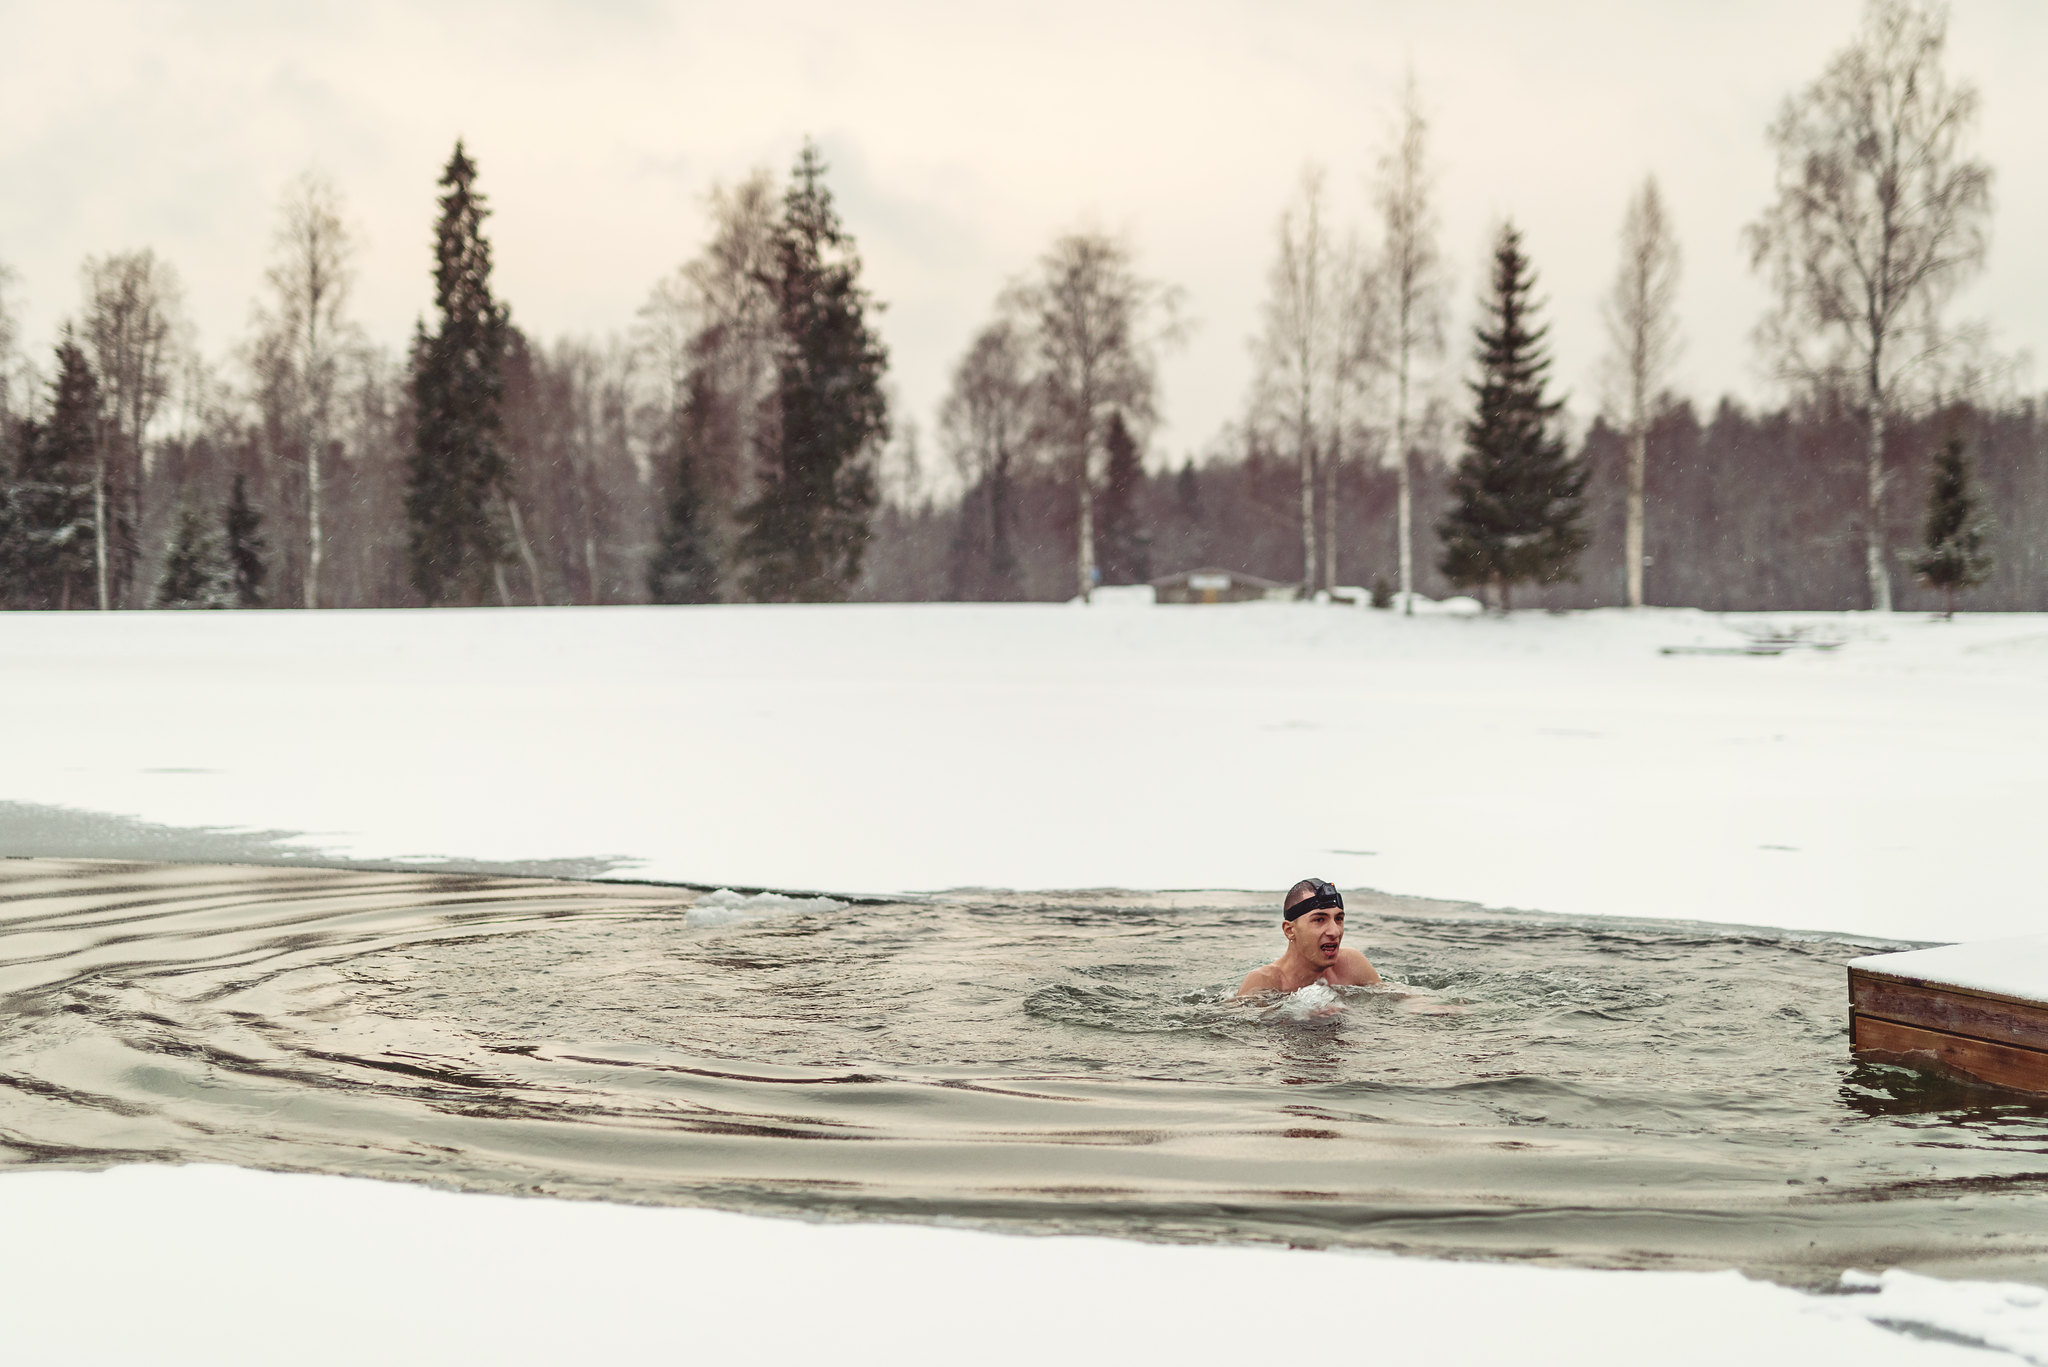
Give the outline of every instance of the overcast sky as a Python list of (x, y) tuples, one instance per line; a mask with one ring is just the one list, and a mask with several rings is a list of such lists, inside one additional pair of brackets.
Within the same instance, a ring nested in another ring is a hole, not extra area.
[[(702, 245), (704, 192), (759, 165), (785, 171), (806, 132), (821, 142), (844, 217), (863, 254), (903, 406), (928, 429), (952, 364), (1002, 288), (1062, 230), (1091, 224), (1127, 234), (1146, 272), (1182, 287), (1198, 329), (1167, 365), (1155, 461), (1198, 450), (1242, 410), (1275, 222), (1306, 162), (1326, 166), (1338, 217), (1368, 229), (1366, 180), (1386, 142), (1403, 69), (1412, 62), (1429, 115), (1461, 370), (1488, 239), (1504, 215), (1519, 223), (1550, 304), (1558, 380), (1582, 415), (1598, 402), (1599, 316), (1627, 194), (1652, 172), (1664, 186), (1684, 255), (1680, 389), (1708, 403), (1723, 393), (1767, 399), (1748, 336), (1766, 301), (1738, 241), (1768, 197), (1774, 168), (1763, 132), (1785, 94), (1814, 78), (1857, 27), (1861, 0), (1658, 5), (1605, 0), (1547, 3), (1047, 3), (705, 4), (638, 2), (45, 4), (0, 0), (0, 260), (16, 274), (8, 295), (27, 344), (42, 348), (77, 304), (84, 255), (151, 246), (178, 268), (202, 350), (225, 365), (247, 329), (283, 187), (310, 166), (334, 178), (363, 244), (353, 314), (375, 339), (397, 349), (428, 302), (435, 182), (456, 137), (465, 138), (492, 206), (498, 288), (520, 326), (541, 339), (626, 330), (653, 283)], [(1977, 149), (1997, 171), (1990, 267), (1957, 309), (1989, 320), (2003, 349), (2048, 352), (2048, 193), (2039, 153), (2048, 8), (2023, 0), (1961, 0), (1952, 11), (1949, 66), (1984, 95)]]

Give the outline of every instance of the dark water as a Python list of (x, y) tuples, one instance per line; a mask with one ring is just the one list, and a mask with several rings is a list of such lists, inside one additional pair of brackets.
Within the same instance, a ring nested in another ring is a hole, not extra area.
[(911, 905), (706, 905), (684, 890), (488, 877), (70, 861), (0, 860), (0, 1164), (200, 1160), (422, 1180), (475, 1189), (1186, 1239), (1264, 1240), (1607, 1266), (1736, 1267), (1798, 1283), (1877, 1264), (2048, 1282), (2048, 1112), (2016, 1097), (1853, 1064), (1846, 1056), (1844, 962), (1869, 946), (1787, 935), (1489, 914), (1443, 905), (1354, 897), (1352, 941), (1413, 992), (1317, 990), (1274, 1006), (1229, 1002), (1226, 993), (1279, 943), (1266, 900), (1233, 895), (966, 895)]

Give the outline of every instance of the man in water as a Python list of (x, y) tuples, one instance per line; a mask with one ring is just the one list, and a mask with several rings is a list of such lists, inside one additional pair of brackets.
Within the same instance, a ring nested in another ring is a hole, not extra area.
[(1382, 981), (1375, 968), (1358, 949), (1343, 949), (1344, 913), (1342, 896), (1332, 884), (1312, 877), (1295, 884), (1284, 897), (1282, 930), (1288, 947), (1276, 962), (1250, 972), (1235, 995), (1242, 997), (1269, 992), (1293, 992), (1318, 981), (1333, 985), (1372, 985)]

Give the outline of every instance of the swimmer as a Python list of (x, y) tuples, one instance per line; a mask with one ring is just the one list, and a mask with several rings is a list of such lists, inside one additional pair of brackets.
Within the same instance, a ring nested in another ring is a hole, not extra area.
[(1242, 997), (1269, 992), (1294, 992), (1315, 982), (1352, 986), (1380, 984), (1380, 974), (1359, 950), (1341, 948), (1344, 931), (1343, 897), (1332, 884), (1312, 877), (1295, 884), (1284, 897), (1282, 931), (1288, 943), (1285, 952), (1275, 962), (1250, 972), (1235, 995)]

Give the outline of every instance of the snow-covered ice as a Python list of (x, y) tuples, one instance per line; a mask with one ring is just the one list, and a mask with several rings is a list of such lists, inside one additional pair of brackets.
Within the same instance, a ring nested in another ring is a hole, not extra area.
[[(1842, 648), (1769, 657), (1658, 654), (1662, 645), (1739, 643), (1723, 619), (1685, 610), (1480, 618), (1307, 605), (1180, 608), (1066, 606), (644, 609), (399, 613), (10, 614), (0, 619), (0, 690), (14, 719), (0, 801), (115, 813), (173, 826), (301, 832), (304, 847), (358, 860), (612, 858), (624, 876), (841, 893), (982, 887), (1281, 888), (1309, 872), (1349, 886), (1567, 913), (1700, 919), (1940, 942), (2024, 934), (2040, 928), (2039, 794), (2048, 748), (2048, 616), (1827, 618)], [(504, 1201), (340, 1180), (199, 1170), (0, 1175), (0, 1291), (14, 1360), (274, 1361), (624, 1358), (789, 1351), (835, 1356), (1128, 1359), (1286, 1351), (1286, 1306), (1333, 1307), (1364, 1357), (1455, 1362), (1960, 1361), (1969, 1349), (1872, 1328), (1890, 1321), (2048, 1361), (2048, 1314), (2033, 1291), (1887, 1274), (1855, 1295), (1812, 1297), (1726, 1275), (1636, 1274), (779, 1222), (705, 1212)], [(1343, 1355), (1343, 1334), (1318, 1324), (1315, 1342)], [(92, 1308), (111, 1284), (127, 1319)]]
[[(1004, 1236), (958, 1229), (770, 1220), (719, 1212), (471, 1195), (330, 1176), (256, 1174), (201, 1167), (9, 1174), (0, 1183), (0, 1306), (10, 1364), (239, 1364), (753, 1362), (798, 1358), (836, 1363), (1251, 1362), (1277, 1360), (1390, 1363), (1607, 1365), (1854, 1362), (1875, 1367), (1983, 1363), (1984, 1354), (1954, 1341), (1981, 1338), (2038, 1363), (2048, 1345), (2038, 1289), (1887, 1274), (1860, 1294), (1816, 1297), (1727, 1273), (1619, 1273), (1260, 1248), (1151, 1245), (1097, 1238)], [(1949, 1337), (1936, 1343), (1877, 1327), (1879, 1322)]]
[(741, 893), (728, 889), (716, 889), (698, 898), (687, 910), (685, 922), (693, 928), (713, 928), (750, 923), (778, 916), (824, 912), (841, 909), (847, 906), (846, 902), (827, 897), (794, 897), (771, 892)]
[(573, 610), (407, 613), (13, 614), (0, 627), (0, 684), (17, 718), (2, 799), (128, 814), (171, 824), (301, 831), (312, 846), (354, 858), (619, 856), (633, 875), (737, 887), (880, 893), (954, 886), (1282, 888), (1309, 871), (1347, 886), (1562, 912), (1689, 918), (1950, 942), (2039, 928), (2038, 794), (2048, 741), (2048, 616), (1830, 618), (1848, 645), (1775, 657), (1660, 656), (1660, 645), (1742, 640), (1720, 619), (1687, 610), (1470, 619), (1306, 605), (1096, 610), (1058, 605)]
[(1901, 1327), (1929, 1336), (1944, 1336), (2007, 1352), (2033, 1364), (2048, 1362), (2048, 1293), (2036, 1286), (2007, 1283), (1953, 1283), (1893, 1268), (1880, 1275), (1853, 1271), (1842, 1275), (1842, 1286), (1846, 1291), (1876, 1293), (1868, 1302), (1852, 1298), (1835, 1307), (1839, 1312), (1873, 1322)]

